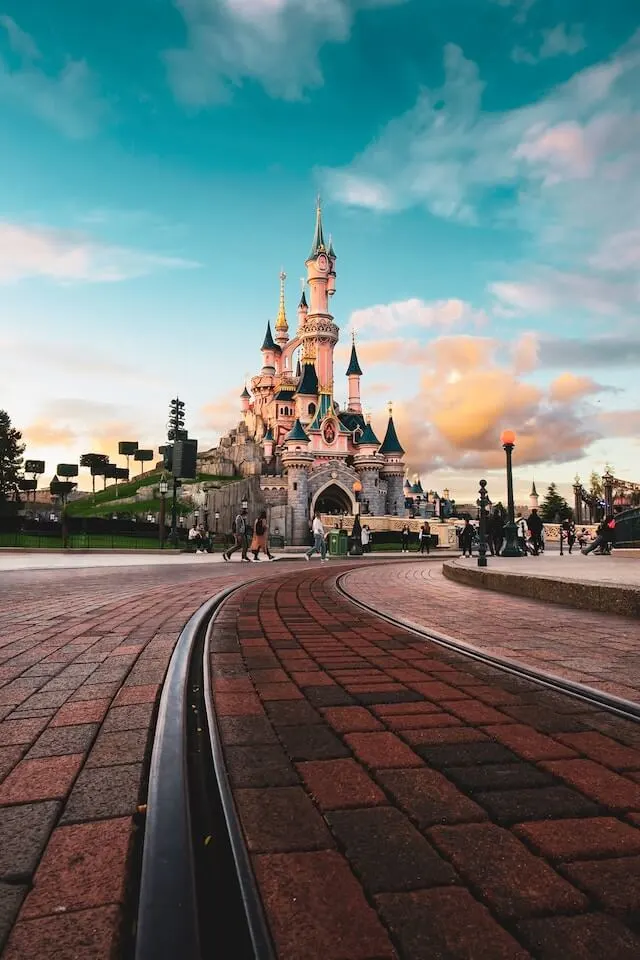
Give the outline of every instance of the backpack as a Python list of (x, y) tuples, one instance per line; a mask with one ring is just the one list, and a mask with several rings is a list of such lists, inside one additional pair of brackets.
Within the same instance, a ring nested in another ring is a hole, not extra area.
[(260, 536), (264, 534), (265, 530), (263, 520), (259, 518), (256, 523), (256, 529), (255, 527), (256, 535)]

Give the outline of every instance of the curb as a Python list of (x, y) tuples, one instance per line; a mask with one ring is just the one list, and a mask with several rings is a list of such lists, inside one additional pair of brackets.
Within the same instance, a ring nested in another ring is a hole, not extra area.
[(454, 561), (443, 562), (443, 574), (447, 579), (469, 586), (594, 612), (606, 613), (638, 619), (640, 615), (640, 588), (600, 584), (594, 582), (566, 581), (548, 577), (536, 576), (462, 567)]

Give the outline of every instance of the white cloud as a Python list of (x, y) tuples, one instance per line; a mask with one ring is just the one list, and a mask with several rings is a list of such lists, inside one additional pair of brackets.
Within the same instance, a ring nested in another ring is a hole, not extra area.
[(565, 272), (549, 269), (532, 270), (531, 279), (525, 282), (498, 282), (490, 284), (489, 289), (496, 299), (499, 307), (505, 307), (520, 316), (561, 311), (585, 312), (610, 317), (623, 314), (628, 310), (636, 310), (640, 305), (640, 288), (636, 282), (616, 279), (612, 280), (593, 275)]
[(192, 268), (199, 265), (190, 261), (138, 250), (104, 244), (78, 233), (0, 221), (0, 283), (19, 281), (27, 278), (42, 277), (61, 283), (86, 282), (115, 282), (146, 275), (160, 269), (175, 268)]
[(493, 2), (503, 7), (511, 8), (514, 14), (514, 21), (518, 23), (523, 23), (527, 18), (529, 11), (533, 6), (537, 0), (493, 0)]
[(582, 25), (574, 24), (568, 27), (563, 22), (554, 28), (542, 31), (540, 45), (536, 52), (521, 46), (516, 46), (512, 53), (512, 59), (516, 62), (534, 65), (543, 60), (552, 58), (562, 55), (574, 55), (582, 51), (586, 46)]
[(95, 79), (87, 64), (82, 60), (68, 60), (55, 74), (50, 74), (42, 64), (42, 57), (35, 41), (8, 16), (1, 16), (0, 27), (6, 31), (10, 47), (20, 62), (20, 66), (14, 68), (0, 55), (0, 97), (15, 105), (20, 105), (71, 138), (80, 139), (93, 135), (109, 112), (108, 103), (99, 96)]
[(429, 303), (417, 298), (355, 310), (351, 315), (350, 326), (353, 331), (368, 331), (387, 334), (406, 328), (438, 329), (449, 329), (466, 326), (479, 326), (485, 323), (487, 318), (484, 312), (473, 308), (470, 304), (458, 299), (443, 300)]
[(344, 43), (349, 37), (355, 15), (360, 8), (395, 4), (405, 0), (173, 0), (186, 22), (188, 40), (185, 48), (170, 51), (165, 55), (170, 79), (177, 98), (188, 105), (199, 108), (228, 97), (230, 90), (248, 79), (257, 80), (271, 96), (289, 100), (299, 99), (307, 89), (320, 86), (323, 81), (318, 53), (325, 43)]

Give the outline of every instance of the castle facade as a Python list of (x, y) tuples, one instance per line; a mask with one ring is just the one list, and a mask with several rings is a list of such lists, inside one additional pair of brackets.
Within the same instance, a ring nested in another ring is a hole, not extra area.
[(262, 367), (241, 393), (241, 420), (237, 428), (221, 440), (219, 446), (200, 457), (202, 468), (227, 473), (226, 464), (232, 463), (234, 472), (259, 478), (260, 497), (271, 509), (271, 528), (282, 523), (281, 531), (290, 544), (306, 544), (313, 512), (402, 516), (404, 512), (404, 451), (398, 439), (390, 408), (386, 434), (380, 443), (368, 418), (363, 417), (361, 394), (362, 373), (354, 340), (345, 376), (348, 384), (348, 402), (342, 410), (334, 398), (334, 351), (339, 339), (339, 329), (330, 310), (330, 301), (336, 290), (336, 255), (331, 240), (325, 241), (321, 209), (318, 203), (312, 247), (305, 264), (307, 276), (297, 310), (297, 328), (291, 337), (285, 306), (285, 274), (280, 274), (280, 304), (273, 330), (269, 321), (262, 346)]

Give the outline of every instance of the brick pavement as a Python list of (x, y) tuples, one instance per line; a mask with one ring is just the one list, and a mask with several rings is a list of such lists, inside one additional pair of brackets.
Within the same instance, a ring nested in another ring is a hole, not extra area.
[[(640, 727), (423, 641), (356, 608), (338, 594), (332, 569), (300, 571), (238, 591), (224, 606), (213, 632), (211, 656), (213, 693), (231, 781), (279, 960), (426, 960), (525, 960), (630, 960), (640, 953)], [(371, 578), (380, 593), (392, 568), (363, 570), (357, 580)], [(459, 614), (468, 625), (474, 620), (467, 600)]]
[(151, 737), (161, 685), (180, 629), (198, 606), (223, 587), (250, 577), (282, 575), (282, 564), (245, 565), (229, 564), (45, 571), (3, 572), (0, 587), (0, 954), (3, 960), (72, 960), (101, 960), (118, 955), (131, 932), (131, 907), (135, 879), (132, 867), (144, 819), (137, 807), (144, 803)]
[(640, 702), (640, 623), (629, 618), (545, 604), (539, 601), (504, 595), (452, 582), (444, 578), (440, 562), (423, 563), (387, 564), (384, 569), (354, 570), (342, 581), (345, 589), (375, 609), (465, 642), (500, 657), (505, 657), (563, 678), (593, 686), (607, 693)]

